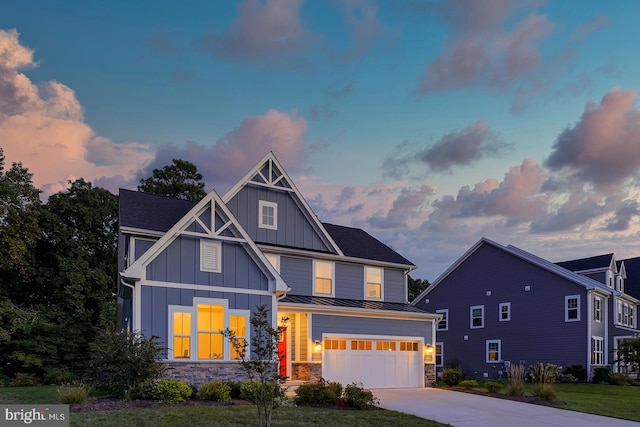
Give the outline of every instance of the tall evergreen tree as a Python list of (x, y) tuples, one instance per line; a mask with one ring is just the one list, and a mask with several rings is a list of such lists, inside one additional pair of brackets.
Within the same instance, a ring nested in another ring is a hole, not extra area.
[(429, 281), (426, 279), (414, 279), (410, 276), (408, 276), (408, 298), (409, 302), (411, 302), (430, 285)]
[(202, 199), (206, 194), (202, 180), (203, 176), (197, 171), (197, 167), (193, 164), (187, 161), (179, 159), (172, 159), (173, 165), (168, 165), (161, 169), (154, 169), (151, 177), (145, 179), (141, 179), (138, 191), (171, 197), (187, 200), (197, 201)]

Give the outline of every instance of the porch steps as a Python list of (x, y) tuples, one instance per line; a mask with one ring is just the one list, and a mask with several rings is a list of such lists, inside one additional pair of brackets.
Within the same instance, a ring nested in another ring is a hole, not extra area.
[(285, 394), (290, 396), (294, 395), (299, 386), (307, 382), (308, 381), (299, 381), (295, 380), (297, 381), (287, 381), (282, 385), (285, 389)]

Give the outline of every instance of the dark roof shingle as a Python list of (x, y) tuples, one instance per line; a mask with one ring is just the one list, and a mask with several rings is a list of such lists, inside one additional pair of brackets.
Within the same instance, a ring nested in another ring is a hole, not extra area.
[(119, 194), (119, 214), (120, 226), (164, 232), (168, 230), (194, 207), (197, 202), (167, 197), (136, 191), (120, 189)]
[(611, 264), (611, 260), (614, 254), (610, 253), (608, 254), (601, 255), (585, 258), (565, 261), (555, 263), (559, 266), (574, 272), (590, 270), (604, 268), (608, 268)]
[(625, 283), (625, 293), (626, 293), (636, 298), (640, 299), (640, 257), (631, 258), (623, 260), (627, 277)]

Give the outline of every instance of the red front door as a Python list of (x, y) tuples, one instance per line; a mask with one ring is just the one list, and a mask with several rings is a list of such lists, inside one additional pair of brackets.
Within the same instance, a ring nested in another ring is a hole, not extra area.
[(278, 342), (278, 354), (280, 361), (279, 372), (281, 376), (287, 376), (287, 326), (280, 326), (279, 328), (281, 332), (280, 339)]

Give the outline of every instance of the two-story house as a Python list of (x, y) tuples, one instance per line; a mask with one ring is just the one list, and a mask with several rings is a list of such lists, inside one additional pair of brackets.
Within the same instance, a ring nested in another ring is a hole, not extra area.
[(170, 375), (196, 384), (216, 378), (235, 380), (243, 377), (236, 352), (220, 331), (230, 328), (240, 337), (250, 341), (250, 316), (257, 306), (265, 304), (272, 314), (271, 322), (283, 330), (279, 348), (282, 358), (280, 372), (294, 380), (312, 380), (322, 378), (348, 383), (359, 382), (370, 388), (422, 387), (435, 381), (435, 322), (440, 316), (407, 303), (407, 275), (415, 266), (405, 258), (361, 229), (321, 223), (273, 153), (269, 153), (221, 197), (213, 190), (200, 202), (180, 200), (126, 190), (120, 190), (119, 269), (120, 273), (119, 323), (122, 328), (141, 331), (146, 336), (158, 336), (166, 345), (166, 360)]
[[(624, 266), (616, 263), (613, 255), (556, 264), (513, 246), (503, 246), (484, 237), (460, 257), (413, 302), (415, 306), (440, 313), (443, 317), (437, 325), (436, 364), (440, 370), (450, 360), (456, 360), (467, 375), (479, 378), (494, 378), (506, 375), (506, 367), (513, 363), (528, 365), (539, 362), (556, 364), (561, 366), (582, 365), (590, 376), (594, 367), (613, 365), (616, 342), (638, 334), (636, 315), (638, 300), (624, 292)], [(620, 304), (622, 316), (617, 316)]]

